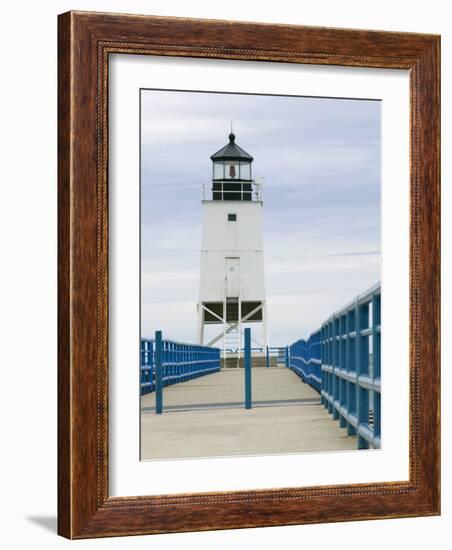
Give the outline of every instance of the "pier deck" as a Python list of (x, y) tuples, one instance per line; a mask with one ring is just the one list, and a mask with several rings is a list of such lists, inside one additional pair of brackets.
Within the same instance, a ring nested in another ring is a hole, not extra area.
[(345, 428), (341, 430), (321, 404), (319, 394), (308, 385), (303, 383), (292, 371), (284, 367), (252, 368), (253, 409), (249, 410), (244, 409), (244, 369), (226, 369), (216, 373), (165, 388), (163, 394), (164, 414), (155, 415), (155, 392), (142, 396), (141, 449), (143, 459), (185, 458), (307, 452), (311, 451), (356, 450), (356, 437), (347, 436)]

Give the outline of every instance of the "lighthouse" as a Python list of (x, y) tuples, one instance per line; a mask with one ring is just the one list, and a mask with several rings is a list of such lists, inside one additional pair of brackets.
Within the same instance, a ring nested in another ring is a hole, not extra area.
[[(198, 316), (198, 340), (200, 344), (223, 346), (223, 356), (226, 360), (228, 353), (239, 361), (242, 347), (242, 324), (247, 323), (260, 323), (262, 327), (260, 341), (253, 337), (254, 343), (264, 351), (267, 345), (267, 326), (265, 298), (262, 221), (262, 185), (254, 180), (252, 174), (253, 157), (237, 144), (235, 135), (231, 130), (228, 143), (210, 157), (212, 162), (212, 181), (203, 185), (202, 208), (202, 230)], [(206, 343), (204, 333), (206, 325), (218, 325), (218, 333)]]

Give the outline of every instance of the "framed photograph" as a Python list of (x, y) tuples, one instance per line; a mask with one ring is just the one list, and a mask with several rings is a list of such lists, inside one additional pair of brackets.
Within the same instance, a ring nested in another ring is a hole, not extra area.
[(439, 371), (440, 286), (439, 37), (430, 35), (68, 11), (59, 17), (59, 428), (59, 533), (68, 539), (433, 515), (440, 514)]

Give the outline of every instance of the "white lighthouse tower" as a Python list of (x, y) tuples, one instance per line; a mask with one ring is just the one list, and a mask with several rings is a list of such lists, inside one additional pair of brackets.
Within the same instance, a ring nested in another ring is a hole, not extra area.
[(252, 167), (253, 157), (235, 143), (235, 135), (231, 132), (229, 136), (229, 143), (210, 157), (213, 163), (212, 182), (203, 186), (202, 214), (202, 232), (200, 286), (198, 309), (198, 342), (204, 344), (204, 325), (221, 325), (219, 332), (206, 345), (218, 345), (222, 339), (223, 357), (229, 352), (239, 360), (242, 346), (242, 323), (262, 323), (262, 339), (258, 342), (254, 337), (254, 343), (265, 350), (267, 342), (262, 225), (262, 207), (261, 184), (252, 179)]

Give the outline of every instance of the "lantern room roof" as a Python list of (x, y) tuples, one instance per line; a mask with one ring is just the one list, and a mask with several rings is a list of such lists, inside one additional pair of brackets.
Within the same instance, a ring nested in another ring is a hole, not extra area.
[(235, 142), (235, 135), (232, 131), (229, 135), (229, 143), (222, 148), (211, 156), (211, 160), (241, 160), (250, 162), (253, 161), (253, 157), (250, 155), (239, 146)]

